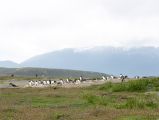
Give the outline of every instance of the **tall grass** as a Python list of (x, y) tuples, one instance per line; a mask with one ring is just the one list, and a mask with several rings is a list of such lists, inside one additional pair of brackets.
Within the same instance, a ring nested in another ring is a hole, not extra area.
[(159, 78), (150, 78), (152, 79), (147, 79), (131, 80), (130, 81), (123, 83), (107, 83), (100, 87), (99, 89), (102, 90), (110, 91), (111, 90), (113, 92), (120, 92), (124, 91), (135, 92), (139, 92), (150, 91), (159, 90)]
[(148, 79), (143, 79), (139, 80), (133, 80), (135, 81), (131, 80), (133, 81), (128, 81), (127, 90), (128, 91), (132, 92), (135, 91), (139, 91), (137, 92), (141, 91), (145, 91), (149, 89), (151, 89), (150, 86), (152, 83), (152, 81)]

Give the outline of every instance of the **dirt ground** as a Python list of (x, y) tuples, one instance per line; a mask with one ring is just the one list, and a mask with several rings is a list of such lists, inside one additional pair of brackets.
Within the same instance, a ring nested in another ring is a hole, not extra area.
[[(118, 83), (122, 81), (119, 79), (111, 79), (109, 80), (89, 80), (82, 82), (78, 84), (70, 83), (65, 83), (62, 85), (55, 85), (57, 84), (50, 85), (36, 86), (37, 87), (45, 87), (56, 86), (68, 88), (77, 87), (85, 87), (93, 85), (97, 85), (106, 83), (107, 82)], [(10, 80), (1, 80), (0, 83), (0, 88), (14, 88), (10, 85), (8, 84), (11, 83), (12, 83), (16, 85), (20, 88), (24, 88), (28, 87), (28, 81), (30, 80), (17, 80), (14, 79)], [(128, 81), (128, 80), (129, 79), (125, 80)]]

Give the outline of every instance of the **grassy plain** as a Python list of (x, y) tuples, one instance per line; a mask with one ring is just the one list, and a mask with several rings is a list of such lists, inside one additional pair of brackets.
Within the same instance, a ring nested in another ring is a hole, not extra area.
[(109, 82), (103, 85), (98, 85), (89, 87), (81, 88), (62, 88), (58, 87), (38, 88), (22, 88), (4, 89), (0, 89), (0, 120), (155, 120), (159, 119), (159, 94), (158, 90), (159, 86), (159, 78), (150, 78), (152, 79), (147, 79), (133, 80), (128, 82), (122, 83), (113, 83)]

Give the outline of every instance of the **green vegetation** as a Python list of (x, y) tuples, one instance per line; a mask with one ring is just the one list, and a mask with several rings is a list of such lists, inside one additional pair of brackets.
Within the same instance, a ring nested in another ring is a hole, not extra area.
[(127, 82), (121, 83), (112, 84), (111, 82), (105, 84), (99, 87), (101, 88), (98, 89), (102, 90), (109, 91), (107, 90), (114, 92), (121, 92), (125, 91), (132, 92), (143, 92), (148, 91), (159, 90), (159, 78), (152, 78), (150, 79), (145, 79), (135, 80), (131, 80)]
[(4, 77), (0, 77), (0, 81), (1, 79), (2, 78), (2, 80), (10, 78), (11, 75), (14, 75), (15, 78), (19, 77), (22, 78), (26, 77), (29, 78), (35, 78), (37, 74), (37, 77), (46, 77), (50, 78), (48, 77), (55, 78), (69, 78), (67, 77), (76, 78), (80, 78), (78, 77), (82, 76), (90, 78), (100, 78), (102, 75), (109, 76), (109, 75), (102, 73), (86, 71), (72, 70), (60, 69), (56, 69), (40, 68), (31, 68), (27, 67), (29, 68), (0, 68), (0, 76), (4, 76)]
[(159, 82), (159, 78), (154, 78), (150, 79), (133, 80), (128, 82), (122, 83), (112, 83), (110, 82), (103, 85), (98, 85), (82, 88), (61, 88), (59, 87), (55, 89), (53, 87), (43, 88), (29, 88), (21, 89), (23, 88), (13, 89), (0, 89), (0, 120), (33, 120), (37, 119), (40, 120), (155, 120), (159, 119), (159, 96), (158, 92)]

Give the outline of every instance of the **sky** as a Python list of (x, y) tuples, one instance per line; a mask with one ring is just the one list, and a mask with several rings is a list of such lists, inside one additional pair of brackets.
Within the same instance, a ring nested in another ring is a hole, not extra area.
[(35, 55), (57, 50), (65, 48), (77, 48), (81, 49), (86, 48), (100, 46), (108, 46), (129, 48), (130, 47), (137, 47), (148, 46), (159, 47), (159, 1), (157, 0), (1, 0), (0, 3), (0, 60), (11, 60), (19, 63)]

